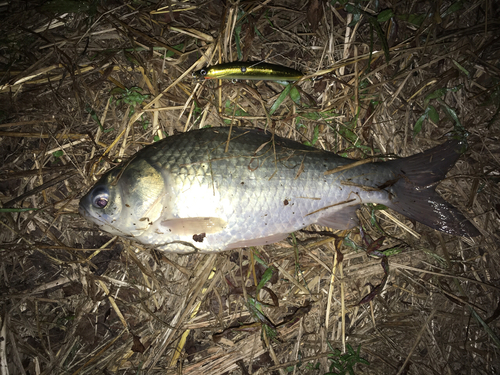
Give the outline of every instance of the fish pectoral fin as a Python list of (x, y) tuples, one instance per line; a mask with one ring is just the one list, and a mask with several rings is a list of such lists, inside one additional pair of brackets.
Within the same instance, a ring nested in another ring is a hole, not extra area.
[(332, 229), (345, 230), (350, 229), (358, 225), (359, 221), (356, 212), (360, 205), (353, 205), (351, 206), (347, 206), (334, 211), (334, 212), (322, 217), (317, 220), (317, 224), (332, 228)]
[(288, 235), (288, 233), (277, 233), (279, 234), (274, 234), (270, 236), (257, 238), (253, 239), (238, 241), (230, 244), (224, 249), (227, 250), (244, 247), (255, 246), (260, 246), (278, 242), (285, 239)]
[(188, 242), (180, 241), (174, 241), (170, 243), (169, 243), (156, 247), (156, 249), (170, 253), (187, 254), (191, 254), (196, 253), (200, 251), (197, 247), (192, 244)]
[(193, 217), (191, 218), (176, 218), (164, 220), (161, 221), (160, 226), (163, 230), (167, 230), (174, 235), (185, 236), (190, 236), (202, 234), (212, 234), (220, 232), (227, 226), (227, 222), (224, 219), (216, 217)]

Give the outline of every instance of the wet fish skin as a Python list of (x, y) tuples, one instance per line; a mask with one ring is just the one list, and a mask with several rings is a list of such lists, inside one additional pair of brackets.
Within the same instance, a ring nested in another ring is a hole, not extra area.
[(354, 160), (341, 157), (333, 153), (312, 148), (258, 129), (233, 128), (229, 137), (230, 128), (208, 128), (172, 136), (151, 145), (138, 152), (128, 161), (105, 174), (80, 201), (79, 211), (86, 218), (111, 234), (132, 238), (145, 244), (156, 245), (159, 249), (170, 252), (188, 253), (193, 251), (216, 252), (240, 247), (273, 243), (285, 238), (290, 233), (311, 224), (316, 223), (338, 229), (348, 229), (358, 224), (356, 210), (362, 202), (384, 204), (407, 216), (431, 227), (453, 235), (475, 236), (480, 233), (458, 210), (447, 203), (434, 191), (435, 183), (443, 178), (459, 157), (457, 141), (450, 141), (441, 146), (407, 158), (389, 161), (363, 164), (330, 174), (324, 172), (352, 164)]

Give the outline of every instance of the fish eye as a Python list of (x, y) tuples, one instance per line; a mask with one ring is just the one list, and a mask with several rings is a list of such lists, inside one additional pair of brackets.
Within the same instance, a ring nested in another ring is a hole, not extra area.
[(244, 73), (248, 70), (247, 69), (246, 67), (241, 67), (241, 72)]
[(99, 190), (97, 190), (93, 198), (92, 203), (95, 208), (102, 209), (106, 207), (109, 201), (109, 195), (107, 191)]

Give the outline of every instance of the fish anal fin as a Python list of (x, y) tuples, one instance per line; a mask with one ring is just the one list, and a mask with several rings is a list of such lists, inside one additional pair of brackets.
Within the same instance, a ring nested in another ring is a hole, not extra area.
[(184, 236), (191, 236), (203, 233), (206, 234), (212, 234), (221, 232), (227, 226), (227, 222), (224, 219), (216, 217), (193, 217), (191, 218), (177, 218), (162, 220), (160, 224), (161, 230), (166, 230), (175, 235)]
[(228, 250), (243, 247), (256, 246), (260, 246), (270, 244), (284, 240), (288, 235), (288, 233), (279, 233), (268, 236), (252, 239), (238, 241), (230, 244), (225, 247), (224, 250)]
[(360, 205), (352, 205), (350, 206), (346, 206), (336, 210), (334, 212), (322, 217), (318, 219), (316, 223), (333, 229), (344, 230), (350, 229), (358, 225), (359, 221), (356, 212)]

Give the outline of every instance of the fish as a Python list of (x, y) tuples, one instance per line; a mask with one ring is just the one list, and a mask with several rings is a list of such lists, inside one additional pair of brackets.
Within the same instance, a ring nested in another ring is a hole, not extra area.
[(253, 80), (293, 81), (298, 80), (304, 76), (304, 74), (294, 69), (283, 66), (261, 62), (234, 62), (230, 63), (225, 63), (212, 66), (193, 72), (193, 77), (199, 80), (208, 79), (230, 79)]
[(452, 140), (419, 154), (400, 159), (364, 162), (342, 157), (332, 152), (317, 149), (261, 129), (240, 127), (214, 127), (195, 130), (168, 137), (143, 148), (125, 162), (104, 174), (80, 201), (78, 210), (82, 216), (105, 232), (134, 240), (166, 252), (187, 253), (200, 252), (207, 253), (224, 251), (237, 248), (270, 244), (283, 240), (291, 233), (314, 223), (340, 230), (347, 230), (359, 225), (356, 210), (363, 204), (369, 203), (385, 205), (409, 218), (450, 235), (472, 237), (480, 234), (477, 228), (457, 209), (443, 199), (435, 190), (437, 183), (442, 180), (460, 156), (460, 142)]

